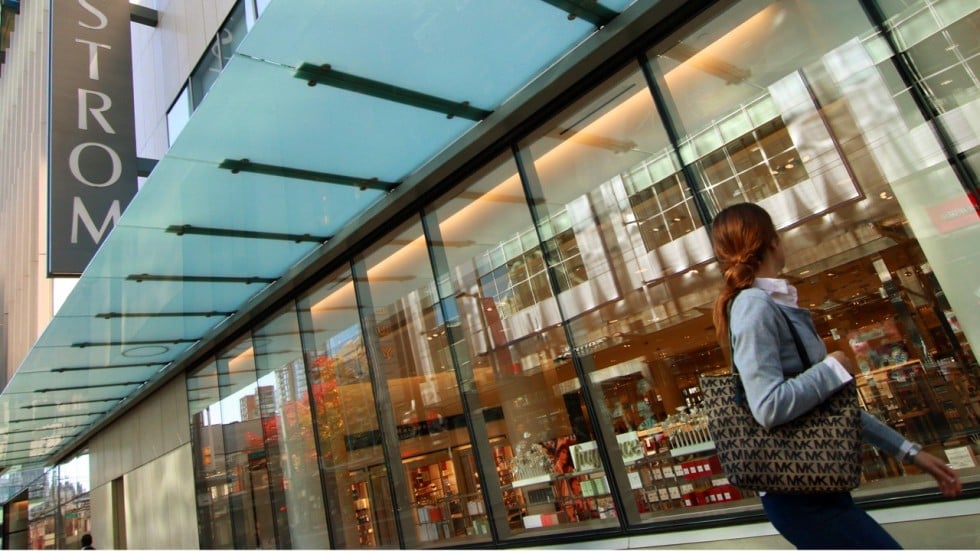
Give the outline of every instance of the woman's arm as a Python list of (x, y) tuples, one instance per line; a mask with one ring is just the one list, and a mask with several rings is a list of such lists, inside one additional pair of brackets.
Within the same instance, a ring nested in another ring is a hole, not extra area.
[[(863, 439), (900, 461), (906, 460), (909, 452), (915, 445), (889, 426), (867, 412), (862, 410), (862, 419)], [(935, 478), (940, 491), (947, 497), (955, 497), (962, 491), (962, 483), (957, 472), (937, 457), (919, 448), (910, 462)]]
[(733, 359), (741, 376), (748, 403), (754, 417), (761, 425), (770, 428), (793, 420), (825, 400), (845, 384), (829, 365), (822, 361), (806, 368), (801, 374), (787, 379), (780, 351), (791, 350), (793, 357), (797, 355), (794, 341), (784, 342), (779, 337), (779, 326), (787, 324), (775, 303), (761, 292), (743, 291), (735, 300), (732, 308), (730, 325), (733, 339)]

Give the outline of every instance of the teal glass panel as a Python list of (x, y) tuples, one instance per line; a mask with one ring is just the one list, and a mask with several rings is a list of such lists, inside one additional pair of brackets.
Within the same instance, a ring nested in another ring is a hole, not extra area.
[[(209, 96), (191, 119), (171, 149), (170, 156), (216, 164), (225, 159), (247, 158), (253, 162), (362, 178), (376, 178), (385, 182), (397, 182), (476, 123), (459, 117), (449, 119), (443, 114), (322, 85), (311, 87), (288, 67), (236, 55), (212, 88)], [(324, 184), (325, 188), (334, 187), (342, 190), (345, 198), (358, 188)], [(213, 128), (222, 128), (221, 140), (214, 139)]]
[[(419, 0), (365, 4), (357, 0), (331, 1), (298, 0), (271, 4), (240, 48), (240, 53), (296, 68), (302, 63), (331, 64), (340, 71), (456, 101), (469, 101), (473, 106), (492, 110), (595, 30), (594, 26), (580, 19), (568, 20), (567, 13), (544, 2), (529, 2), (521, 0), (497, 0), (490, 2), (430, 2)], [(299, 39), (282, 40), (280, 28), (294, 28)]]

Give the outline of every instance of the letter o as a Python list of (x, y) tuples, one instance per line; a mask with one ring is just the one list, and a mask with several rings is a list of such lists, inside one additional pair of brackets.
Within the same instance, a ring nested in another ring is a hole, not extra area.
[[(71, 152), (69, 158), (69, 167), (72, 174), (78, 181), (88, 186), (99, 188), (111, 186), (120, 178), (122, 169), (121, 161), (117, 153), (112, 149), (106, 145), (94, 142), (84, 142), (74, 147)], [(112, 171), (108, 180), (102, 183), (91, 182), (82, 175), (79, 163), (79, 158), (83, 150), (91, 146), (98, 147), (107, 152), (112, 163)]]

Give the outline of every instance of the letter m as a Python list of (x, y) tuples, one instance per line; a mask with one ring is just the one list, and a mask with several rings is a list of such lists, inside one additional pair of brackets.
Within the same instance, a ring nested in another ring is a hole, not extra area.
[(77, 196), (73, 198), (72, 219), (71, 244), (78, 244), (78, 231), (79, 221), (82, 222), (95, 244), (100, 244), (111, 223), (114, 227), (118, 220), (121, 214), (121, 210), (119, 200), (114, 200), (111, 205), (100, 227), (96, 228), (95, 223), (86, 208), (81, 198)]

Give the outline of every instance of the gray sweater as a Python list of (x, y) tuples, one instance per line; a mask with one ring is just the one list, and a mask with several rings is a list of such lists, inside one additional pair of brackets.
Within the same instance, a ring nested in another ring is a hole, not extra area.
[[(730, 327), (734, 362), (741, 376), (749, 406), (756, 420), (765, 427), (772, 427), (791, 421), (825, 400), (846, 383), (823, 361), (828, 351), (819, 337), (808, 310), (777, 304), (763, 289), (749, 288), (738, 294), (731, 306)], [(900, 434), (867, 412), (862, 411), (863, 439), (900, 460), (911, 444)], [(818, 359), (822, 361), (811, 366), (803, 366), (790, 332), (778, 309), (782, 310), (794, 325), (811, 361)]]

